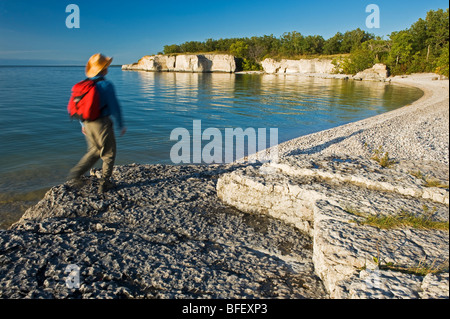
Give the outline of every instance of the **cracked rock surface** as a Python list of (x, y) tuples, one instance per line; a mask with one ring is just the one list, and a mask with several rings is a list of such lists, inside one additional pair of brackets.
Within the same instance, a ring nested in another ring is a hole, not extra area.
[[(249, 213), (264, 214), (290, 223), (313, 237), (313, 258), (315, 270), (332, 298), (448, 298), (448, 281), (449, 239), (447, 230), (404, 227), (385, 229), (364, 224), (366, 217), (375, 216), (391, 217), (401, 214), (409, 214), (427, 220), (449, 222), (448, 189), (424, 186), (421, 179), (406, 173), (410, 163), (398, 162), (395, 168), (382, 168), (375, 162), (358, 157), (312, 156), (297, 158), (288, 165), (282, 160), (278, 163), (270, 163), (259, 166), (255, 165), (237, 169), (220, 177), (217, 187), (219, 197), (226, 203)], [(384, 271), (372, 272), (368, 278), (362, 270), (379, 268), (385, 265), (395, 265), (397, 269), (412, 270), (425, 267), (446, 272), (436, 277), (431, 274), (427, 277), (408, 274), (398, 271), (389, 273)], [(369, 283), (373, 276), (380, 274), (376, 279), (383, 283), (376, 287)], [(448, 166), (440, 166), (443, 177), (448, 176)], [(403, 186), (399, 186), (400, 181), (404, 181)], [(431, 280), (434, 284), (425, 284)], [(434, 287), (430, 292), (427, 287)], [(393, 293), (394, 286), (398, 291)]]
[[(448, 221), (449, 105), (448, 81), (433, 81), (432, 75), (415, 75), (407, 78), (394, 78), (391, 82), (422, 87), (426, 93), (423, 98), (409, 106), (368, 119), (295, 139), (279, 145), (280, 160), (274, 163), (195, 166), (135, 165), (116, 167), (113, 176), (117, 183), (115, 189), (103, 195), (97, 195), (98, 184), (95, 170), (82, 189), (75, 189), (66, 184), (54, 187), (9, 230), (0, 231), (0, 297), (9, 298), (329, 298), (449, 298), (448, 260), (449, 256), (449, 231), (406, 228), (386, 230), (363, 224), (364, 216), (390, 216), (404, 211), (438, 221)], [(380, 146), (397, 162), (391, 168), (381, 168), (369, 159), (372, 151)], [(441, 271), (424, 275), (378, 267), (382, 264), (404, 269), (430, 267)], [(72, 274), (67, 269), (75, 265), (79, 271), (79, 287), (70, 289)], [(430, 187), (425, 180), (429, 176), (448, 187)]]
[[(312, 236), (314, 268), (332, 298), (449, 298), (449, 237), (448, 230), (415, 228), (405, 226), (388, 229), (368, 225), (363, 222), (370, 216), (392, 218), (406, 213), (423, 219), (448, 223), (449, 217), (449, 80), (437, 81), (432, 74), (420, 74), (393, 78), (392, 83), (421, 87), (425, 95), (411, 105), (367, 119), (305, 136), (286, 142), (264, 152), (279, 154), (277, 160), (260, 166), (248, 166), (220, 176), (217, 187), (219, 197), (226, 203), (242, 211), (270, 216), (287, 222)], [(375, 150), (379, 150), (393, 161), (385, 168), (372, 158)], [(254, 154), (249, 160), (259, 159), (260, 154)], [(428, 274), (420, 274), (419, 270), (428, 270)]]
[[(327, 294), (321, 280), (314, 273), (311, 238), (294, 227), (279, 220), (240, 212), (223, 204), (216, 196), (217, 175), (236, 168), (232, 166), (193, 166), (129, 165), (115, 168), (113, 177), (117, 182), (116, 189), (98, 196), (96, 175), (85, 178), (86, 185), (79, 189), (75, 189), (66, 184), (52, 188), (41, 202), (27, 211), (23, 218), (9, 230), (0, 232), (0, 297), (5, 298), (326, 298)], [(69, 288), (66, 282), (72, 274), (66, 269), (70, 264), (79, 267), (79, 289)]]

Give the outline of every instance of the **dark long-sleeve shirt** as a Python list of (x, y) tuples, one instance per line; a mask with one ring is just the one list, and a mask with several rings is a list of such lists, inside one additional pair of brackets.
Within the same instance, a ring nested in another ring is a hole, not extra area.
[(96, 84), (100, 94), (100, 101), (102, 106), (101, 113), (100, 117), (113, 116), (114, 119), (120, 131), (124, 128), (124, 123), (123, 119), (120, 105), (116, 96), (115, 90), (113, 84), (109, 81), (105, 79), (101, 80), (100, 81), (101, 76), (95, 76), (92, 80), (99, 80), (98, 82)]

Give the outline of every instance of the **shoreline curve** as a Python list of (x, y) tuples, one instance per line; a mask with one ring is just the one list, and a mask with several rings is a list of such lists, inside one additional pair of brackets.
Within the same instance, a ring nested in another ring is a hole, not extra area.
[[(424, 91), (424, 96), (411, 104), (379, 115), (287, 141), (264, 152), (275, 152), (275, 159), (258, 167), (247, 167), (223, 175), (218, 179), (217, 192), (222, 201), (244, 212), (265, 215), (286, 221), (313, 237), (313, 260), (316, 274), (321, 278), (331, 298), (358, 299), (398, 298), (405, 299), (449, 298), (448, 250), (449, 190), (449, 81), (437, 81), (434, 74), (415, 74), (410, 76), (391, 78), (392, 83), (415, 86)], [(402, 214), (408, 214), (424, 219), (447, 223), (447, 230), (404, 228), (385, 229), (378, 225), (367, 226), (363, 222), (368, 218), (398, 218)], [(415, 269), (433, 259), (436, 264), (429, 266), (427, 275), (405, 274), (397, 269)], [(257, 154), (247, 159), (255, 161)], [(383, 153), (384, 162), (379, 160)]]
[[(279, 145), (280, 162), (278, 167), (240, 163), (204, 166), (129, 165), (116, 167), (112, 177), (119, 181), (116, 191), (101, 196), (97, 194), (96, 170), (92, 171), (82, 189), (74, 189), (66, 184), (53, 187), (38, 204), (27, 211), (20, 221), (5, 231), (0, 231), (0, 249), (2, 253), (0, 296), (6, 298), (310, 298), (425, 298), (448, 297), (448, 273), (422, 277), (388, 272), (380, 274), (370, 267), (361, 272), (361, 266), (368, 265), (378, 249), (389, 262), (416, 263), (422, 256), (415, 250), (419, 245), (427, 258), (448, 258), (448, 233), (433, 232), (433, 239), (443, 245), (444, 251), (425, 245), (432, 240), (428, 232), (418, 231), (381, 232), (349, 223), (348, 212), (342, 208), (341, 200), (357, 200), (358, 208), (370, 210), (375, 203), (397, 202), (396, 191), (412, 192), (413, 203), (407, 204), (402, 194), (400, 203), (414, 209), (434, 199), (418, 198), (414, 191), (422, 188), (418, 180), (408, 177), (405, 181), (407, 187), (399, 187), (398, 178), (403, 182), (404, 170), (394, 169), (391, 173), (375, 168), (368, 158), (371, 150), (381, 145), (397, 160), (418, 164), (430, 163), (432, 169), (441, 171), (448, 180), (448, 81), (432, 81), (432, 75), (421, 74), (392, 79), (393, 83), (420, 86), (425, 95), (410, 105), (366, 119), (294, 139)], [(83, 280), (79, 290), (70, 290), (63, 284), (66, 277), (64, 266), (75, 263), (80, 267)], [(411, 245), (404, 244), (393, 251), (389, 245), (376, 247), (370, 239), (379, 236), (410, 239), (412, 233)], [(320, 166), (326, 176), (350, 177), (338, 188), (310, 173)], [(380, 197), (376, 189), (361, 190), (367, 179), (386, 187), (394, 185), (395, 191)], [(436, 196), (437, 215), (448, 219), (448, 203), (441, 203), (442, 194), (428, 191), (427, 196)], [(256, 200), (254, 208), (236, 203), (236, 190), (225, 191), (234, 185), (238, 186), (238, 195), (249, 201), (254, 194)], [(377, 293), (368, 283), (374, 278), (388, 284)], [(367, 173), (364, 179), (354, 180), (352, 173)], [(390, 278), (403, 289), (392, 292)], [(258, 196), (267, 189), (273, 198)], [(354, 195), (363, 190), (363, 201)], [(280, 170), (280, 174), (272, 174), (271, 169)], [(20, 259), (20, 265), (13, 262)]]
[(438, 80), (435, 74), (429, 74), (414, 74), (407, 76), (398, 76), (390, 78), (392, 84), (411, 86), (419, 89), (424, 92), (423, 96), (411, 104), (364, 119), (289, 140), (278, 145), (278, 152), (281, 157), (289, 154), (308, 149), (301, 154), (310, 154), (314, 153), (326, 155), (346, 153), (361, 156), (370, 157), (371, 150), (376, 149), (380, 146), (393, 157), (397, 159), (403, 159), (427, 161), (434, 161), (448, 165), (449, 161), (448, 125), (449, 121), (449, 80)]

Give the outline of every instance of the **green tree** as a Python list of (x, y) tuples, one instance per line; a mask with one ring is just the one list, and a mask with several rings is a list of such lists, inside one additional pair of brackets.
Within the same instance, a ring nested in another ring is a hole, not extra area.
[(375, 54), (371, 50), (363, 48), (357, 48), (351, 52), (350, 57), (344, 58), (340, 61), (339, 66), (342, 70), (343, 73), (348, 74), (352, 74), (354, 75), (359, 72), (372, 67), (375, 63)]
[(208, 39), (203, 42), (192, 41), (164, 46), (164, 54), (211, 52), (220, 52), (233, 54), (240, 59), (240, 64), (244, 70), (260, 69), (260, 61), (267, 57), (278, 58), (297, 58), (301, 55), (324, 54), (345, 54), (350, 53), (349, 57), (336, 58), (334, 63), (346, 73), (354, 74), (373, 65), (378, 62), (384, 63), (390, 68), (391, 74), (396, 74), (416, 72), (436, 72), (440, 74), (448, 74), (449, 18), (449, 8), (427, 12), (425, 19), (419, 18), (409, 29), (391, 33), (389, 40), (384, 40), (358, 28), (344, 33), (337, 32), (333, 37), (325, 41), (322, 36), (316, 35), (304, 36), (296, 31), (285, 33), (280, 37), (268, 36), (245, 38)]
[(208, 39), (207, 39), (204, 45), (206, 53), (207, 52), (212, 52), (216, 51), (217, 43), (218, 42), (210, 38)]
[(371, 55), (375, 55), (375, 63), (378, 63), (385, 60), (391, 49), (391, 42), (383, 39), (379, 37), (375, 38), (377, 39), (372, 39), (367, 41), (362, 44), (362, 48), (371, 52)]
[(427, 35), (428, 39), (425, 41), (427, 45), (434, 47), (434, 49), (442, 48), (445, 44), (449, 42), (449, 8), (445, 12), (441, 9), (435, 11), (432, 10), (428, 12), (426, 17), (427, 31)]
[(230, 54), (234, 55), (238, 60), (238, 69), (241, 69), (245, 71), (254, 71), (259, 70), (262, 68), (254, 57), (250, 57), (250, 48), (253, 48), (249, 44), (245, 43), (249, 41), (246, 39), (241, 39), (243, 40), (238, 40), (232, 44), (229, 49)]
[(229, 47), (229, 52), (233, 55), (240, 58), (247, 58), (248, 56), (249, 47), (247, 43), (242, 40), (238, 40)]
[(391, 66), (391, 70), (393, 74), (401, 73), (405, 73), (407, 70), (407, 63), (412, 60), (413, 52), (413, 38), (410, 32), (406, 31), (392, 32), (390, 36), (391, 42), (391, 49), (389, 55), (387, 59), (387, 63)]
[(164, 54), (168, 54), (181, 53), (181, 49), (179, 45), (174, 44), (172, 45), (165, 45), (164, 48), (163, 52)]
[(248, 52), (249, 58), (255, 61), (259, 61), (263, 60), (265, 56), (275, 56), (278, 54), (280, 46), (280, 42), (277, 38), (272, 35), (269, 36), (265, 35), (260, 37), (253, 37), (249, 39), (247, 43), (249, 44)]
[(325, 41), (323, 48), (323, 52), (326, 54), (331, 55), (341, 53), (341, 45), (344, 37), (342, 33), (338, 32), (333, 36), (333, 37)]
[(190, 42), (186, 42), (180, 45), (180, 48), (182, 53), (190, 53), (201, 52), (205, 51), (202, 43), (198, 41), (188, 41)]
[(281, 43), (280, 52), (283, 56), (287, 57), (291, 57), (297, 55), (303, 54), (304, 46), (304, 38), (302, 34), (298, 32), (294, 31), (293, 32), (285, 33), (281, 38)]
[(421, 18), (420, 17), (418, 21), (417, 22), (413, 24), (409, 30), (410, 34), (411, 32), (413, 43), (412, 41), (413, 49), (415, 52), (420, 51), (424, 49), (426, 49), (427, 45), (426, 43), (428, 38), (427, 23), (426, 21)]
[(308, 36), (304, 38), (302, 49), (303, 54), (321, 54), (323, 51), (323, 49), (325, 41), (323, 37), (319, 36), (315, 35), (317, 36)]
[(436, 63), (436, 67), (435, 72), (444, 76), (449, 77), (449, 43), (447, 42), (443, 49), (442, 48), (441, 54), (437, 60)]
[(355, 50), (361, 46), (361, 44), (369, 40), (374, 39), (374, 35), (362, 30), (358, 27), (357, 29), (350, 31), (345, 32), (341, 43), (341, 49), (340, 53), (349, 53), (354, 50)]
[[(449, 41), (449, 13), (448, 9), (445, 11), (440, 9), (436, 11), (430, 10), (427, 14), (425, 19), (420, 19), (412, 25), (409, 29), (391, 34), (391, 50), (386, 62), (389, 66), (393, 74), (419, 72), (436, 72), (438, 61), (441, 57), (442, 53)], [(439, 69), (446, 69), (441, 65)], [(445, 57), (445, 51), (443, 56)]]

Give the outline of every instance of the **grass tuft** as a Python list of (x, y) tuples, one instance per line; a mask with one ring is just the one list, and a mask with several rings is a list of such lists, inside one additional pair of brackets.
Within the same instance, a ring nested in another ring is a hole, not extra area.
[(409, 172), (411, 175), (418, 179), (420, 179), (424, 181), (424, 187), (434, 187), (447, 189), (449, 188), (449, 184), (442, 183), (441, 181), (434, 177), (426, 176), (420, 171), (419, 170), (417, 171), (413, 171)]
[(449, 231), (449, 221), (432, 220), (432, 215), (436, 212), (436, 208), (430, 211), (428, 206), (424, 205), (423, 209), (424, 213), (422, 216), (417, 216), (402, 209), (399, 213), (392, 215), (370, 215), (364, 214), (354, 209), (350, 208), (345, 209), (347, 212), (356, 216), (363, 217), (363, 221), (352, 221), (363, 225), (367, 225), (383, 229), (391, 229), (407, 227), (419, 229), (440, 230)]
[(436, 274), (445, 272), (449, 271), (448, 270), (449, 265), (448, 260), (438, 266), (434, 260), (432, 263), (427, 263), (424, 261), (419, 261), (418, 265), (409, 267), (397, 265), (391, 262), (385, 263), (386, 264), (380, 263), (378, 264), (380, 270), (387, 270), (398, 271), (404, 273), (422, 276), (426, 276), (428, 274)]
[(392, 167), (395, 163), (396, 165), (396, 161), (390, 158), (389, 157), (389, 153), (383, 151), (381, 145), (378, 149), (374, 150), (372, 155), (371, 158), (373, 160), (377, 162), (381, 167), (386, 168)]

